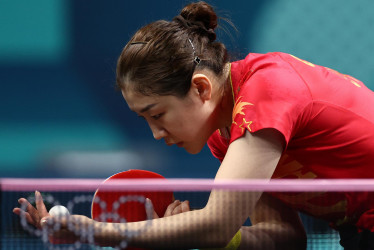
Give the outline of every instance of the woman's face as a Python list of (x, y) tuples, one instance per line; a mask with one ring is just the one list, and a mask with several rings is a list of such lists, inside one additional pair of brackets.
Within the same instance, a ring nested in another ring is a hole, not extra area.
[(213, 110), (210, 99), (201, 90), (198, 86), (192, 86), (186, 97), (182, 99), (172, 95), (164, 96), (146, 96), (131, 90), (121, 91), (130, 109), (146, 120), (152, 132), (155, 139), (164, 139), (167, 145), (176, 145), (183, 148), (190, 153), (195, 154), (201, 151), (210, 136), (214, 130), (214, 119), (212, 119)]

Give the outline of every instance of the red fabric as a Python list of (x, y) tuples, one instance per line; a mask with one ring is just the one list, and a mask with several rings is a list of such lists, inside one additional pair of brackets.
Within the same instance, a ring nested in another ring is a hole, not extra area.
[(361, 215), (357, 223), (356, 224), (357, 227), (359, 232), (361, 232), (366, 229), (368, 229), (372, 232), (374, 232), (374, 226), (373, 228), (374, 222), (374, 209), (372, 209), (365, 212), (365, 213)]
[[(223, 138), (217, 131), (209, 139), (208, 144), (214, 156), (222, 161), (230, 143), (242, 136), (246, 130), (252, 133), (265, 128), (274, 128), (284, 135), (286, 146), (285, 150), (272, 178), (374, 178), (374, 94), (363, 83), (352, 77), (321, 66), (315, 65), (290, 55), (282, 53), (270, 53), (266, 54), (249, 54), (244, 60), (232, 63), (231, 70), (231, 76), (235, 103), (230, 140)], [(360, 215), (374, 207), (374, 198), (372, 194), (365, 193), (355, 194), (338, 193), (299, 194), (272, 193), (277, 197), (292, 207), (317, 217), (336, 222), (346, 216), (352, 221), (360, 221)], [(360, 224), (374, 230), (374, 222)]]

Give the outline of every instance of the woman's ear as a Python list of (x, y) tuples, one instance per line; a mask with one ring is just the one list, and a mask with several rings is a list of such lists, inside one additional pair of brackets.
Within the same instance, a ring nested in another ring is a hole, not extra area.
[(208, 77), (204, 74), (195, 74), (192, 76), (191, 83), (191, 89), (194, 93), (198, 94), (200, 98), (204, 101), (210, 100), (212, 97), (212, 84)]

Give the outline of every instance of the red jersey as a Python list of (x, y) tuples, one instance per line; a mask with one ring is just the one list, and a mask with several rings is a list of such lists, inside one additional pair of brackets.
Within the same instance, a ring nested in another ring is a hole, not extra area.
[[(285, 139), (285, 149), (272, 177), (273, 178), (374, 178), (374, 94), (363, 83), (352, 77), (325, 67), (319, 66), (284, 53), (269, 53), (267, 54), (249, 54), (245, 59), (231, 64), (231, 79), (235, 104), (232, 116), (232, 122), (229, 139), (224, 137), (217, 131), (210, 137), (208, 144), (214, 156), (222, 161), (230, 143), (244, 135), (244, 131), (255, 132), (264, 128), (273, 128), (282, 133)], [(278, 192), (280, 193), (271, 193), (291, 207), (311, 215), (328, 220), (337, 224), (348, 222), (356, 224), (360, 229), (367, 228), (374, 230), (374, 195), (369, 193), (319, 193), (307, 194)]]

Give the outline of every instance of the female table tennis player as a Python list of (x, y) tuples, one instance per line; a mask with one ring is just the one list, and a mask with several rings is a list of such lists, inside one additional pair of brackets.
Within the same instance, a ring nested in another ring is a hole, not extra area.
[[(216, 40), (217, 15), (211, 6), (203, 2), (188, 4), (172, 21), (156, 21), (140, 29), (125, 46), (118, 60), (117, 73), (117, 83), (129, 108), (147, 121), (155, 139), (164, 139), (167, 145), (178, 145), (190, 153), (197, 154), (207, 142), (213, 154), (222, 162), (215, 179), (228, 179), (315, 178), (374, 178), (374, 93), (353, 77), (311, 63), (285, 53), (251, 54), (239, 61), (230, 62), (225, 46)], [(340, 232), (342, 245), (347, 249), (373, 249), (374, 207), (371, 193), (318, 193), (306, 198), (297, 194), (289, 195), (282, 193), (257, 193), (212, 191), (209, 200), (204, 208), (154, 220), (151, 226), (143, 233), (130, 239), (125, 235), (120, 234), (117, 227), (110, 223), (104, 224), (83, 218), (88, 225), (101, 226), (106, 230), (96, 232), (95, 239), (99, 244), (116, 245), (122, 240), (129, 240), (131, 246), (166, 249), (171, 248), (222, 248), (230, 243), (231, 249), (302, 249), (306, 247), (306, 235), (297, 213), (299, 211), (329, 221), (334, 228)], [(119, 225), (129, 230), (135, 230), (144, 226), (144, 221)], [(253, 226), (242, 227), (249, 215)], [(48, 221), (52, 217), (45, 217), (42, 222)], [(54, 237), (63, 237), (59, 232)], [(39, 218), (34, 223), (39, 224)]]

